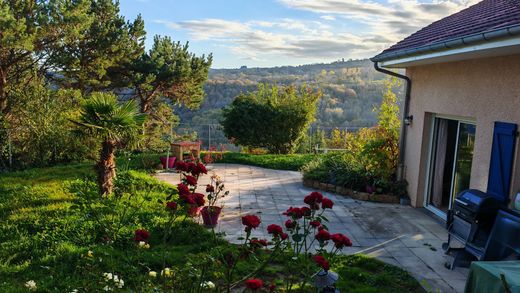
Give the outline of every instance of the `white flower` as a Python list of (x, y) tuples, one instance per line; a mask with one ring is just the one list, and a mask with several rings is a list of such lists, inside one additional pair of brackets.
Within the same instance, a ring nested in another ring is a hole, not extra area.
[(210, 281), (206, 281), (202, 283), (202, 287), (208, 289), (214, 289), (216, 287), (214, 283)]
[(93, 251), (89, 250), (87, 254), (88, 257), (93, 257)]
[(113, 278), (113, 274), (111, 273), (104, 273), (103, 276), (104, 276), (106, 280), (112, 280)]
[(25, 283), (25, 287), (29, 289), (30, 290), (36, 290), (37, 288), (36, 282), (34, 280), (30, 280)]
[(105, 291), (110, 291), (113, 289), (107, 285), (102, 289)]
[(78, 289), (74, 289), (69, 293), (78, 293)]
[(149, 276), (153, 278), (157, 277), (157, 272), (153, 271), (150, 271), (148, 274)]
[(146, 249), (150, 248), (150, 245), (147, 243), (143, 241), (141, 241), (138, 243), (138, 247), (141, 248)]
[(124, 282), (121, 278), (117, 284), (116, 282), (116, 286), (121, 289), (122, 287), (123, 289), (124, 283)]
[(145, 246), (146, 242), (142, 241), (141, 240), (138, 244), (140, 247)]
[(118, 281), (119, 283), (119, 279), (118, 275), (114, 275), (113, 280), (113, 281), (117, 283)]

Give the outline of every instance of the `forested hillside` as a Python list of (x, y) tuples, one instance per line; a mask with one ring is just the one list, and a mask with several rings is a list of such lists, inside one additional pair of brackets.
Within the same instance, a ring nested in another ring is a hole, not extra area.
[[(329, 64), (317, 64), (297, 66), (288, 66), (268, 68), (212, 69), (209, 74), (209, 79), (205, 86), (206, 97), (199, 110), (191, 111), (179, 108), (178, 112), (183, 125), (190, 124), (196, 127), (197, 125), (219, 123), (221, 109), (231, 103), (234, 98), (242, 92), (256, 90), (258, 83), (267, 83), (281, 85), (293, 84), (297, 85), (306, 84), (322, 89), (324, 95), (319, 103), (319, 108), (315, 125), (321, 128), (370, 126), (376, 124), (376, 114), (371, 110), (381, 103), (384, 80), (388, 77), (374, 70), (372, 61), (366, 60), (358, 60), (340, 61)], [(398, 93), (403, 89), (399, 88), (395, 91)]]

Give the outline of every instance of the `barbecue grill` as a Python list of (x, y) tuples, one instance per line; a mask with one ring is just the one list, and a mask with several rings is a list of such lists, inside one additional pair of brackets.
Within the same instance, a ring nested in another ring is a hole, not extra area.
[(499, 209), (504, 206), (504, 203), (492, 195), (475, 189), (469, 189), (460, 193), (455, 200), (453, 207), (448, 213), (447, 223), (448, 233), (448, 241), (442, 245), (447, 255), (453, 251), (457, 252), (451, 264), (446, 265), (451, 269), (461, 261), (464, 255), (461, 253), (464, 248), (454, 248), (450, 245), (453, 238), (465, 246), (469, 243), (478, 246), (484, 246), (487, 240)]

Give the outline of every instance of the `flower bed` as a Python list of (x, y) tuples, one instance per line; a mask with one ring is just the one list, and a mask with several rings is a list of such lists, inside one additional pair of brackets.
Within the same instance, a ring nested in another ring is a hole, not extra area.
[(303, 179), (303, 185), (307, 187), (335, 193), (342, 195), (348, 196), (355, 199), (359, 200), (375, 202), (386, 203), (399, 203), (400, 201), (399, 197), (393, 195), (362, 192), (357, 191), (344, 187), (320, 182), (320, 181), (308, 179)]

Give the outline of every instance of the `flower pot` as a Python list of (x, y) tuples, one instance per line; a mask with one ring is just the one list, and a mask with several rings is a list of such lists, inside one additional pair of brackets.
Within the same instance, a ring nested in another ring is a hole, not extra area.
[(221, 212), (222, 208), (217, 206), (204, 206), (201, 210), (201, 214), (203, 219), (204, 225), (208, 227), (214, 227), (217, 225), (219, 216)]
[(168, 157), (168, 165), (167, 162), (167, 157), (160, 157), (160, 159), (163, 169), (167, 169), (166, 168), (170, 169), (174, 167), (174, 162), (175, 164), (176, 157)]

